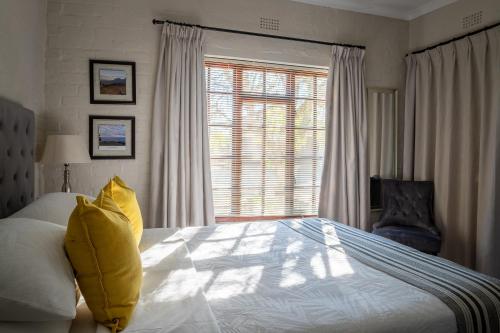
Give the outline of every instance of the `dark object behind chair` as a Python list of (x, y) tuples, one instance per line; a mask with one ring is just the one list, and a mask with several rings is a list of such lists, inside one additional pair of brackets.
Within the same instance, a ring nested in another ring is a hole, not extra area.
[(436, 255), (440, 251), (441, 243), (441, 239), (439, 231), (434, 223), (433, 212), (433, 183), (430, 181), (412, 181), (390, 180), (382, 180), (382, 202), (383, 210), (379, 222), (375, 223), (373, 233), (390, 239), (400, 243), (414, 248), (423, 252)]

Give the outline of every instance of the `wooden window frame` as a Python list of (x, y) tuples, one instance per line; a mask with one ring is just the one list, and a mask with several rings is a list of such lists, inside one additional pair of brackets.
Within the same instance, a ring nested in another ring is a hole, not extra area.
[[(293, 205), (294, 192), (297, 187), (294, 183), (295, 159), (295, 129), (311, 129), (309, 128), (295, 128), (296, 113), (295, 78), (299, 76), (308, 76), (313, 77), (313, 98), (298, 97), (302, 100), (311, 100), (313, 104), (313, 110), (317, 110), (318, 103), (317, 92), (317, 78), (326, 78), (327, 74), (320, 71), (295, 69), (291, 70), (273, 66), (269, 63), (264, 66), (226, 62), (220, 62), (212, 60), (205, 60), (205, 68), (231, 68), (233, 72), (233, 93), (225, 93), (210, 90), (210, 77), (207, 78), (207, 96), (213, 93), (233, 95), (233, 125), (228, 127), (232, 128), (232, 138), (238, 138), (231, 141), (233, 158), (231, 164), (231, 212), (232, 216), (215, 216), (217, 223), (253, 221), (275, 220), (289, 218), (314, 217), (318, 215), (264, 215), (265, 199), (265, 192), (262, 195), (262, 211), (260, 216), (243, 216), (235, 214), (241, 212), (242, 178), (242, 105), (246, 102), (269, 104), (286, 104), (286, 124), (285, 128), (286, 134), (285, 187), (290, 190), (285, 192), (288, 197), (285, 199), (286, 211), (292, 211)], [(252, 94), (243, 94), (243, 83), (242, 74), (244, 70), (263, 71), (263, 84), (264, 90), (262, 95)], [(268, 70), (277, 73), (283, 73), (287, 74), (286, 96), (270, 96), (266, 94), (266, 76)], [(263, 164), (261, 187), (265, 191), (265, 162)], [(318, 162), (316, 158), (312, 158), (313, 175), (316, 172)], [(313, 130), (313, 142), (317, 143), (317, 130)], [(317, 128), (317, 114), (313, 119), (313, 128)], [(312, 176), (312, 188), (316, 188), (316, 177)], [(265, 161), (265, 155), (266, 151), (264, 146), (262, 150), (262, 160)], [(265, 146), (265, 122), (263, 127), (263, 143)], [(317, 144), (313, 144), (315, 156), (317, 152)], [(311, 196), (317, 201), (314, 189)], [(268, 109), (265, 106), (263, 113)], [(266, 118), (264, 113), (263, 118), (264, 122)], [(215, 127), (224, 127), (219, 124)]]

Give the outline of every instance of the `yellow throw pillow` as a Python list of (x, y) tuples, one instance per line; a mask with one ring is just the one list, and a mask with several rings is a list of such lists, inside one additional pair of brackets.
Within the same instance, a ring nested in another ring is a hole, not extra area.
[(77, 205), (69, 219), (65, 239), (65, 248), (76, 275), (79, 287), (96, 321), (115, 331), (124, 329), (127, 325), (138, 301), (142, 282), (142, 266), (139, 251), (134, 236), (131, 231), (130, 222), (115, 203), (107, 195), (99, 195), (100, 199), (93, 203), (83, 196), (77, 196)]
[(117, 176), (115, 176), (102, 190), (96, 201), (99, 201), (101, 195), (105, 194), (112, 198), (112, 199), (131, 222), (131, 226), (137, 245), (139, 245), (143, 231), (143, 221), (139, 205), (137, 201), (135, 192), (130, 188), (127, 185), (124, 181)]

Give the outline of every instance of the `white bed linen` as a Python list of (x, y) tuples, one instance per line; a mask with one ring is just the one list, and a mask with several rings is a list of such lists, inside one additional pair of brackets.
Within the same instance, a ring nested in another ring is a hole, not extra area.
[[(73, 193), (56, 192), (52, 193), (48, 193), (43, 195), (39, 198), (22, 209), (10, 216), (13, 218), (31, 218), (51, 222), (66, 227), (68, 223), (69, 217), (76, 206), (76, 196), (85, 194)], [(90, 200), (94, 200), (95, 198), (87, 196)]]
[[(135, 310), (128, 327), (122, 332), (160, 333), (175, 332), (201, 332), (214, 333), (219, 332), (218, 326), (197, 280), (197, 276), (183, 240), (173, 235), (176, 230), (172, 229), (145, 229), (142, 238), (140, 246), (144, 276), (140, 299)], [(71, 333), (109, 333), (109, 329), (93, 323), (92, 316), (85, 304), (79, 304), (77, 316), (72, 325)]]
[(222, 332), (390, 332), (456, 332), (456, 324), (453, 312), (435, 296), (363, 264), (344, 254), (341, 247), (330, 249), (277, 222), (258, 222), (185, 229), (179, 232), (186, 240), (199, 280), (202, 284), (208, 301)]
[(71, 265), (65, 254), (64, 245), (65, 228), (46, 221), (24, 218), (10, 218), (0, 219), (0, 320), (5, 321), (35, 322), (72, 320), (75, 316), (76, 295), (75, 290), (75, 279)]

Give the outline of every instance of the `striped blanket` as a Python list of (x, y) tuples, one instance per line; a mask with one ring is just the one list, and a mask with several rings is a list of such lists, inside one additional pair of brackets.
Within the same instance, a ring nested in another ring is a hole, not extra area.
[(447, 305), (455, 314), (458, 331), (467, 333), (478, 332), (500, 332), (500, 281), (485, 275), (473, 271), (441, 258), (428, 255), (386, 239), (330, 220), (317, 218), (296, 220), (285, 220), (280, 222), (309, 238), (345, 253), (351, 257), (369, 266), (399, 279), (434, 295)]

